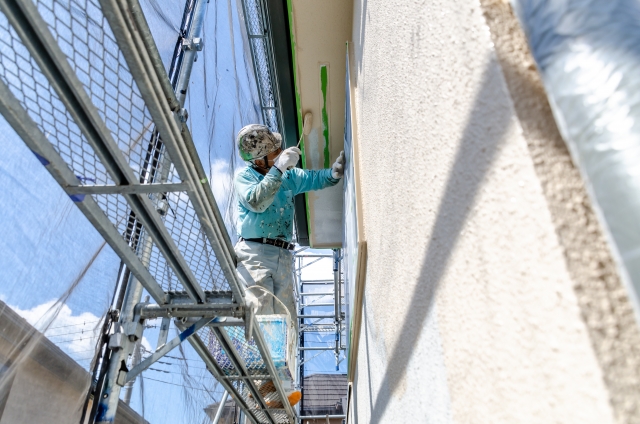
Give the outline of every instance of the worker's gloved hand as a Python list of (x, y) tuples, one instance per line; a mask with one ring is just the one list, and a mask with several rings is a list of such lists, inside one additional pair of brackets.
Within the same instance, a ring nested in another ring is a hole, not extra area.
[(339, 179), (343, 177), (344, 173), (344, 166), (345, 160), (344, 155), (344, 151), (341, 151), (340, 154), (332, 166), (331, 170), (331, 174), (332, 178), (337, 179)]
[(297, 147), (291, 147), (284, 150), (278, 157), (275, 161), (274, 166), (276, 167), (283, 173), (287, 170), (292, 168), (296, 165), (300, 158), (301, 152)]

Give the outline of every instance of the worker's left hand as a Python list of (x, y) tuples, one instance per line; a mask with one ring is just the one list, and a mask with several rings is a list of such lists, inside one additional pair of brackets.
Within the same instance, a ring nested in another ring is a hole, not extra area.
[(341, 151), (340, 154), (332, 166), (331, 170), (331, 174), (332, 178), (337, 179), (339, 179), (343, 177), (344, 173), (344, 164), (345, 160), (344, 155), (344, 151)]

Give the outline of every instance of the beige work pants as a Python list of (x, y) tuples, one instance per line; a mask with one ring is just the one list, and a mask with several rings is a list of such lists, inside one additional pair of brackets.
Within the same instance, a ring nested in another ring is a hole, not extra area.
[[(293, 261), (291, 252), (282, 248), (255, 242), (240, 241), (235, 245), (235, 250), (238, 260), (237, 270), (246, 287), (257, 285), (262, 287), (275, 295), (286, 307), (290, 315), (291, 321), (298, 329), (297, 314), (293, 292)], [(260, 296), (259, 292), (255, 290), (254, 294), (261, 298), (261, 306), (257, 314), (285, 314), (286, 312), (280, 303), (274, 300), (272, 296)]]

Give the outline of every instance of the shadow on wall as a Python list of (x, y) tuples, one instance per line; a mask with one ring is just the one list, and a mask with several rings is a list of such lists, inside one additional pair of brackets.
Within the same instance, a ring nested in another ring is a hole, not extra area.
[(436, 293), (462, 229), (475, 202), (476, 196), (486, 175), (492, 164), (503, 141), (513, 113), (506, 102), (500, 106), (495, 104), (494, 96), (498, 93), (503, 96), (508, 95), (502, 79), (502, 74), (492, 55), (485, 71), (453, 164), (431, 233), (432, 237), (427, 246), (418, 280), (411, 297), (411, 303), (406, 310), (412, 312), (406, 314), (397, 343), (393, 349), (379, 392), (371, 411), (371, 424), (380, 423), (393, 395), (405, 377), (407, 366), (422, 332), (425, 320), (431, 310)]

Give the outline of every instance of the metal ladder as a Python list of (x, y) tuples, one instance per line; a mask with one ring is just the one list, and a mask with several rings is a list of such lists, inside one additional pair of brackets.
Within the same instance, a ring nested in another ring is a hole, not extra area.
[[(298, 300), (298, 318), (300, 322), (298, 344), (297, 380), (303, 385), (305, 376), (305, 364), (314, 359), (325, 352), (334, 352), (336, 371), (344, 358), (346, 348), (343, 344), (346, 340), (346, 328), (344, 308), (343, 282), (341, 274), (342, 253), (341, 249), (333, 249), (332, 254), (321, 254), (305, 252), (306, 248), (302, 248), (294, 253), (294, 271)], [(319, 262), (324, 266), (330, 259), (332, 263), (333, 279), (303, 279), (303, 269)], [(334, 334), (333, 343), (327, 343), (322, 346), (307, 346), (305, 335), (310, 334)], [(327, 416), (315, 415), (303, 415), (304, 395), (299, 410), (299, 423), (309, 420), (344, 419), (346, 415), (331, 415)], [(333, 302), (327, 304), (326, 300), (333, 296)], [(333, 307), (333, 311), (325, 311), (326, 307)]]
[[(106, 423), (114, 420), (120, 389), (173, 348), (187, 339), (211, 372), (253, 423), (295, 423), (297, 417), (286, 397), (256, 318), (245, 307), (244, 294), (235, 271), (235, 256), (187, 126), (184, 110), (170, 83), (137, 0), (0, 0), (0, 112), (130, 270), (121, 310), (117, 311), (109, 337), (110, 364), (96, 400), (96, 422)], [(182, 333), (168, 342), (167, 331), (161, 331), (155, 353), (128, 370), (125, 362), (143, 333), (145, 319), (163, 317), (163, 329), (173, 317)], [(142, 289), (146, 291), (154, 302), (141, 302)], [(262, 386), (271, 381), (275, 391), (261, 392)], [(197, 49), (197, 40), (191, 39), (185, 48)], [(146, 141), (161, 139), (161, 144)], [(248, 354), (253, 360), (245, 363)]]

